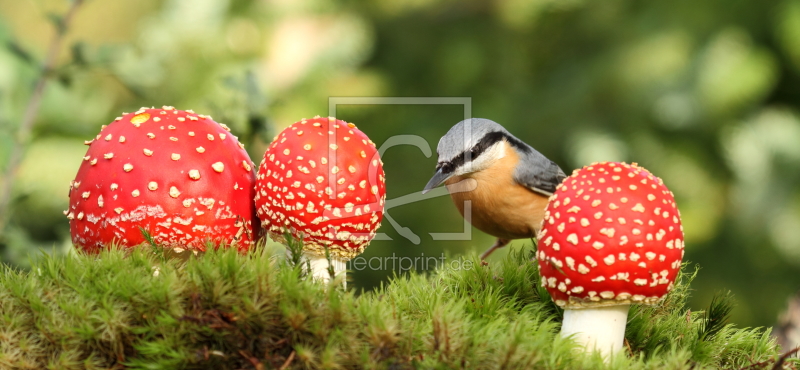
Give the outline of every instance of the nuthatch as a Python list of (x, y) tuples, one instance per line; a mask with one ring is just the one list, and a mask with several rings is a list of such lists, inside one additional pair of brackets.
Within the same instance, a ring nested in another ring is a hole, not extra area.
[[(444, 183), (460, 213), (473, 225), (482, 231), (498, 238), (494, 245), (481, 255), (481, 259), (488, 257), (493, 251), (506, 245), (514, 239), (535, 237), (539, 231), (549, 197), (555, 192), (556, 188), (566, 176), (559, 166), (531, 147), (511, 134), (499, 124), (488, 119), (472, 118), (457, 123), (440, 140), (437, 148), (438, 160), (435, 173), (423, 190), (423, 194)], [(472, 211), (465, 215), (465, 201), (470, 201)]]

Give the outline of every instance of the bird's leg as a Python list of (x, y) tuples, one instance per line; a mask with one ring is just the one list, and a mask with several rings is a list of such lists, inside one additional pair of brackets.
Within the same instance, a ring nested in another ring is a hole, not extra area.
[(492, 253), (497, 249), (504, 247), (512, 241), (510, 239), (506, 239), (498, 238), (494, 245), (487, 250), (480, 256), (481, 260), (485, 260)]

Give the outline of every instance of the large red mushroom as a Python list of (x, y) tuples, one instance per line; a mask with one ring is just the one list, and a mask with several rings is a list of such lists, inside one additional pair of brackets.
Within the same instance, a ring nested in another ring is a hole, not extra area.
[(596, 349), (607, 357), (622, 348), (629, 305), (634, 304), (655, 305), (673, 288), (684, 253), (684, 241), (680, 215), (672, 194), (661, 180), (645, 169), (634, 164), (604, 162), (593, 164), (576, 171), (563, 181), (549, 201), (539, 236), (538, 259), (542, 286), (546, 287), (555, 303), (565, 309), (561, 332), (563, 336), (572, 336), (582, 346), (590, 350)]
[(385, 199), (385, 181), (382, 163), (374, 143), (353, 124), (330, 117), (316, 117), (294, 123), (277, 135), (265, 154), (257, 173), (255, 201), (257, 212), (263, 226), (274, 240), (285, 242), (284, 233), (288, 231), (294, 238), (303, 240), (305, 258), (310, 262), (314, 278), (324, 280), (329, 279), (328, 262), (324, 254), (327, 249), (337, 275), (345, 272), (345, 263), (362, 252), (374, 237), (382, 219)]
[(89, 147), (75, 179), (70, 185), (70, 205), (67, 211), (73, 243), (85, 251), (97, 251), (114, 243), (128, 248), (145, 242), (140, 228), (150, 233), (156, 243), (180, 253), (185, 250), (204, 251), (208, 243), (222, 244), (246, 250), (256, 241), (257, 231), (252, 227), (255, 214), (253, 203), (255, 174), (254, 166), (242, 145), (224, 124), (219, 124), (207, 116), (166, 106), (160, 109), (142, 109), (115, 119), (92, 140), (86, 142)]

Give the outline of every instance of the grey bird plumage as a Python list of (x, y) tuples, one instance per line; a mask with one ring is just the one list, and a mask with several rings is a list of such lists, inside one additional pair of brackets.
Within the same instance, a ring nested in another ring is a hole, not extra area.
[(492, 120), (480, 118), (472, 118), (461, 121), (452, 127), (440, 140), (437, 147), (438, 160), (437, 165), (437, 174), (425, 188), (424, 193), (439, 185), (455, 172), (457, 167), (466, 165), (480, 155), (480, 151), (476, 152), (475, 149), (484, 150), (499, 140), (506, 139), (517, 151), (520, 157), (520, 161), (513, 175), (516, 182), (542, 195), (549, 196), (553, 194), (556, 187), (566, 176), (559, 166), (527, 144), (514, 136), (502, 126)]

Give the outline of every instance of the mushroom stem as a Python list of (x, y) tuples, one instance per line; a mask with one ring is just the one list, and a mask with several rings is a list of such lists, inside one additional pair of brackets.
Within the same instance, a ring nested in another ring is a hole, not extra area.
[[(331, 278), (328, 268), (329, 267), (329, 263), (325, 256), (321, 256), (315, 253), (303, 252), (303, 256), (304, 262), (308, 261), (310, 265), (310, 274), (314, 280), (320, 281), (327, 284)], [(339, 276), (346, 277), (346, 262), (342, 259), (332, 255), (330, 257), (330, 261), (334, 269), (334, 273), (337, 278)], [(346, 288), (346, 280), (344, 283)]]
[(563, 337), (572, 336), (576, 343), (587, 351), (599, 351), (603, 357), (607, 361), (622, 348), (630, 304), (624, 305), (604, 306), (595, 308), (565, 309), (561, 333)]

